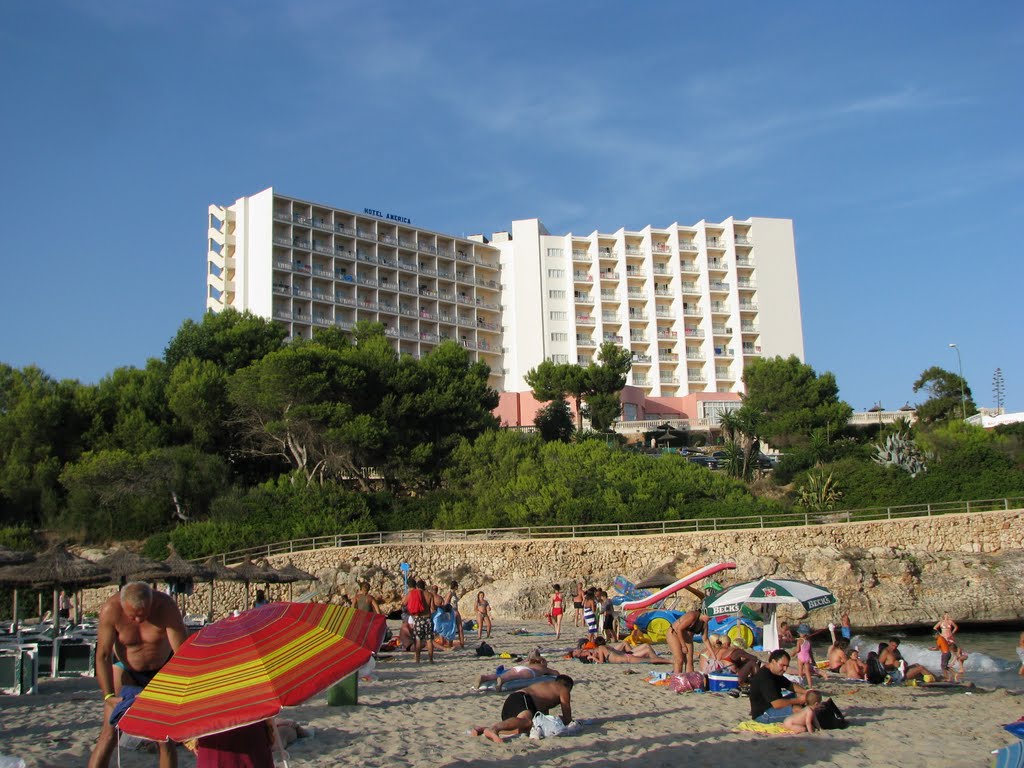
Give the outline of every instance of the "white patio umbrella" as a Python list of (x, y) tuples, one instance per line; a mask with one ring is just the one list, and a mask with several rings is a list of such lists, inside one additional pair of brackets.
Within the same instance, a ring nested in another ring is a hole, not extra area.
[(767, 605), (764, 612), (765, 624), (762, 646), (766, 652), (779, 648), (775, 611), (778, 604), (801, 604), (806, 611), (835, 605), (838, 601), (831, 591), (822, 586), (808, 582), (788, 579), (764, 578), (735, 585), (706, 598), (704, 602), (704, 612), (711, 617), (738, 614), (744, 604), (749, 603)]

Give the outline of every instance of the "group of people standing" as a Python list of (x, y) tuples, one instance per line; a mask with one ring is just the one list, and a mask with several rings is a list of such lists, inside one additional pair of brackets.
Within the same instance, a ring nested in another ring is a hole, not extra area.
[[(594, 586), (585, 588), (583, 581), (577, 581), (572, 601), (574, 627), (584, 627), (591, 640), (602, 633), (607, 641), (614, 642), (618, 640), (619, 620), (613, 600), (605, 590)], [(547, 616), (550, 622), (555, 628), (555, 640), (560, 639), (562, 629), (563, 617), (566, 613), (565, 604), (566, 600), (560, 584), (554, 584)]]

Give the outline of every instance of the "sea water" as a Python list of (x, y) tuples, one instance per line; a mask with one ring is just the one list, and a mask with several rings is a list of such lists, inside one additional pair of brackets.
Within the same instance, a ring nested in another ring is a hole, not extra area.
[[(1020, 637), (1020, 631), (961, 631), (955, 636), (959, 647), (968, 654), (961, 680), (971, 682), (981, 686), (1024, 690), (1024, 678), (1017, 674), (1021, 666), (1015, 651)], [(934, 635), (906, 634), (898, 632), (888, 636), (854, 635), (850, 647), (859, 647), (861, 660), (866, 660), (868, 652), (877, 650), (878, 643), (894, 638), (900, 639), (899, 649), (908, 664), (922, 664), (941, 679), (940, 652), (935, 648)], [(815, 648), (816, 658), (825, 656)], [(959, 669), (959, 664), (951, 665), (954, 670)]]

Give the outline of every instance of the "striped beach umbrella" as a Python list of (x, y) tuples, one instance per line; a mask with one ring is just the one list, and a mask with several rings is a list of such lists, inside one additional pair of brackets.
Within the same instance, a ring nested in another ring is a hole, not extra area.
[(833, 605), (838, 602), (832, 592), (823, 586), (803, 581), (787, 579), (764, 578), (735, 585), (704, 599), (704, 612), (711, 617), (737, 614), (741, 612), (742, 606), (749, 603), (774, 605), (786, 603), (799, 604), (807, 611)]
[(273, 717), (285, 706), (297, 705), (359, 669), (379, 647), (385, 631), (385, 617), (347, 607), (322, 604), (272, 603), (211, 624), (189, 638), (137, 698), (118, 725), (123, 732), (146, 739), (183, 741), (226, 731)]

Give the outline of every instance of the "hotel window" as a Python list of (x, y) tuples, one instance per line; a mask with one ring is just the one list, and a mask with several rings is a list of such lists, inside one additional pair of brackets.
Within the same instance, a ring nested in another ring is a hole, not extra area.
[(550, 334), (551, 340), (554, 342), (564, 341), (568, 341), (568, 333), (559, 332), (555, 332)]
[(564, 250), (561, 248), (547, 248), (547, 256), (551, 258), (563, 258), (564, 254)]
[(563, 278), (566, 272), (562, 269), (548, 269), (547, 274), (548, 278)]
[(568, 355), (559, 354), (557, 355), (551, 355), (549, 359), (555, 363), (568, 363), (569, 359)]
[(548, 295), (550, 299), (564, 299), (566, 296), (566, 290), (549, 290)]
[(548, 314), (551, 320), (567, 320), (567, 311), (552, 311)]

